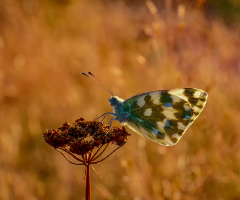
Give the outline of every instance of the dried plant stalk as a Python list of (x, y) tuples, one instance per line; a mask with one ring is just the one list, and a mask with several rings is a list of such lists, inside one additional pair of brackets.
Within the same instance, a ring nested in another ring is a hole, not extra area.
[[(55, 130), (47, 130), (44, 134), (45, 142), (52, 146), (58, 151), (66, 158), (69, 163), (76, 165), (85, 165), (85, 171), (86, 191), (85, 200), (91, 200), (91, 188), (90, 171), (90, 167), (94, 164), (101, 162), (107, 158), (111, 155), (118, 149), (124, 145), (127, 141), (127, 136), (131, 135), (129, 134), (123, 126), (122, 128), (115, 126), (110, 128), (109, 126), (97, 121), (87, 121), (83, 118), (81, 118), (76, 120), (72, 127), (67, 121), (63, 126)], [(111, 143), (117, 146), (110, 154), (104, 155), (104, 153)], [(78, 162), (71, 161), (65, 154), (68, 154)]]

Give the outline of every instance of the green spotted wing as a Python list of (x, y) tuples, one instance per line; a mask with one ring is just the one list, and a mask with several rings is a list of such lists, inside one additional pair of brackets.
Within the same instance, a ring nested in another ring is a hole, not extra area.
[(170, 146), (175, 145), (179, 140), (187, 129), (198, 116), (203, 109), (206, 103), (207, 97), (207, 93), (202, 90), (193, 88), (183, 88), (185, 89), (163, 90), (153, 91), (140, 94), (132, 97), (128, 99), (123, 102), (123, 112), (128, 114), (127, 120), (124, 123), (136, 132), (145, 137), (155, 142), (159, 143), (163, 145)]

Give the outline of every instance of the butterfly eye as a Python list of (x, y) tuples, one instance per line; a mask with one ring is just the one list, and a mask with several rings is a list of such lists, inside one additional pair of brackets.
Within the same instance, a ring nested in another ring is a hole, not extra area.
[(117, 99), (115, 97), (111, 97), (110, 99), (109, 97), (109, 101), (111, 106), (115, 106), (117, 103)]

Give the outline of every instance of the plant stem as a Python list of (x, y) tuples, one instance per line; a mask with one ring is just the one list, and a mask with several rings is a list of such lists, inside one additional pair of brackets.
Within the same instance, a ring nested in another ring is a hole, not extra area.
[(91, 200), (91, 189), (90, 174), (90, 165), (88, 165), (90, 164), (86, 165), (86, 169), (87, 167), (86, 172), (86, 198), (84, 199), (89, 200)]

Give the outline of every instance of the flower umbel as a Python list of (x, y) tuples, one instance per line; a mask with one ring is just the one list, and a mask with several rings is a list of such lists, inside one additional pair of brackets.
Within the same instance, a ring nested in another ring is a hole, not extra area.
[[(111, 155), (115, 151), (126, 143), (129, 134), (124, 127), (121, 128), (116, 126), (110, 127), (109, 126), (97, 121), (87, 121), (83, 118), (81, 118), (76, 120), (72, 126), (67, 122), (63, 124), (63, 126), (55, 130), (47, 130), (44, 134), (45, 141), (59, 151), (67, 160), (73, 164), (80, 165), (88, 165), (95, 164), (102, 161)], [(109, 154), (100, 160), (99, 158), (105, 151), (109, 144), (113, 144), (117, 146), (117, 148)], [(69, 160), (62, 152), (62, 151), (66, 152), (79, 162), (75, 163)]]

